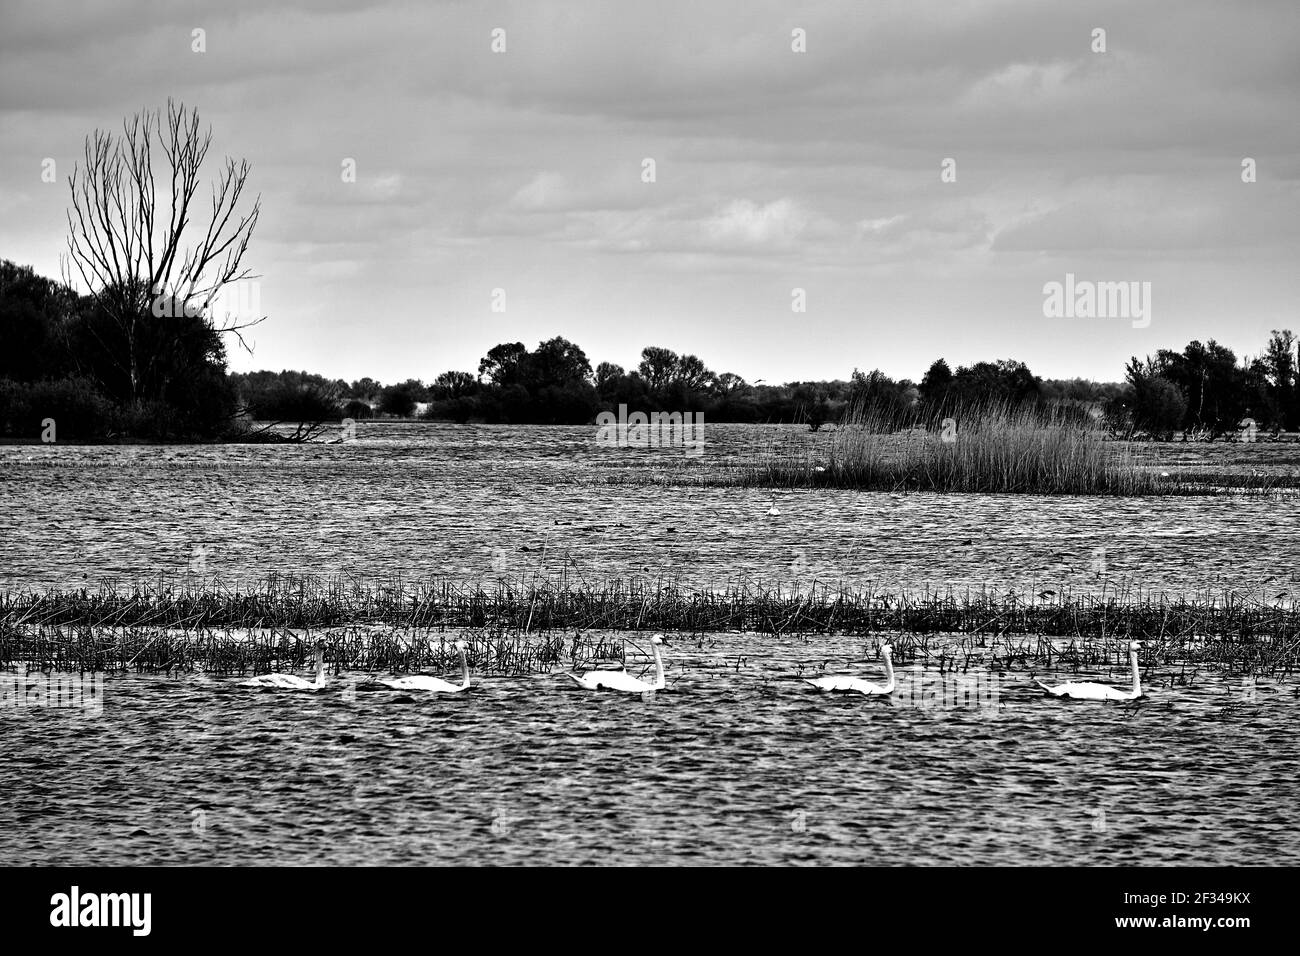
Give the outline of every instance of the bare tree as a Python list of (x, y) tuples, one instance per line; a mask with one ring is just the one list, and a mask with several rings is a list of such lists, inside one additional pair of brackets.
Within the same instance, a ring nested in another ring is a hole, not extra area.
[[(165, 120), (160, 110), (146, 110), (124, 121), (121, 137), (98, 129), (84, 141), (84, 165), (78, 163), (69, 179), (73, 207), (67, 212), (69, 256), (93, 298), (113, 325), (113, 338), (121, 337), (120, 349), (101, 341), (130, 384), (132, 400), (138, 404), (156, 373), (155, 364), (166, 361), (166, 349), (157, 347), (156, 323), (151, 323), (151, 347), (141, 348), (142, 327), (152, 316), (184, 314), (202, 317), (216, 333), (233, 333), (247, 348), (239, 331), (261, 322), (265, 316), (243, 320), (211, 315), (210, 305), (225, 285), (256, 277), (241, 265), (260, 214), (260, 194), (245, 212), (238, 212), (251, 168), (228, 157), (212, 188), (206, 224), (193, 221), (203, 203), (195, 201), (201, 168), (211, 144), (212, 130), (201, 131), (198, 112), (168, 100)], [(154, 165), (155, 145), (160, 150), (164, 193), (160, 204)], [(70, 269), (64, 261), (65, 278), (71, 283)]]

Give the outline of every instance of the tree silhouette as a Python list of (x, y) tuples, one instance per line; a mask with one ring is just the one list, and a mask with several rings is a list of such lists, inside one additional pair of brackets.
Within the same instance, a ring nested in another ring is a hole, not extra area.
[[(201, 169), (210, 149), (212, 134), (201, 130), (198, 112), (168, 101), (165, 123), (160, 110), (142, 112), (124, 122), (121, 136), (98, 129), (84, 141), (84, 158), (69, 178), (72, 206), (68, 213), (68, 256), (105, 321), (94, 324), (93, 331), (115, 364), (134, 406), (158, 399), (169, 374), (164, 367), (174, 343), (168, 342), (169, 327), (148, 321), (152, 318), (201, 317), (216, 333), (238, 333), (262, 318), (243, 321), (213, 317), (208, 310), (222, 287), (253, 276), (241, 264), (260, 214), (260, 196), (246, 212), (238, 212), (250, 172), (249, 164), (228, 158), (212, 189), (206, 224), (196, 220)], [(165, 192), (160, 200), (155, 167), (155, 148), (163, 156)], [(71, 284), (71, 272), (65, 259), (65, 279)]]

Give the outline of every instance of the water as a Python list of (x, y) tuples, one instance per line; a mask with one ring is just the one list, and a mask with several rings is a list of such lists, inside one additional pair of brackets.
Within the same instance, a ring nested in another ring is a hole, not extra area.
[[(6, 711), (0, 747), (7, 795), (0, 818), (1, 863), (195, 864), (590, 863), (919, 864), (1292, 864), (1300, 861), (1292, 820), (1300, 769), (1294, 687), (1201, 675), (1190, 685), (1169, 685), (1179, 672), (1148, 672), (1151, 696), (1133, 705), (1047, 699), (1021, 675), (982, 675), (979, 694), (946, 693), (939, 673), (900, 668), (900, 687), (892, 703), (855, 696), (821, 696), (792, 679), (792, 660), (855, 654), (845, 639), (782, 643), (765, 637), (728, 635), (706, 653), (670, 647), (674, 689), (647, 697), (585, 692), (560, 675), (481, 679), (465, 694), (442, 698), (347, 690), (346, 674), (320, 694), (250, 690), (231, 681), (125, 676), (105, 680), (102, 715), (35, 707)], [(737, 653), (744, 662), (729, 672), (700, 666)], [(1121, 668), (1095, 676), (1125, 683)], [(875, 676), (879, 667), (864, 663), (853, 670)]]
[[(747, 454), (776, 445), (815, 446), (827, 437), (778, 426), (708, 426), (705, 454), (695, 458), (675, 449), (598, 448), (593, 429), (361, 424), (357, 441), (343, 445), (159, 447), (0, 446), (0, 586), (94, 586), (105, 577), (126, 582), (189, 574), (249, 586), (272, 572), (441, 575), (468, 582), (563, 572), (596, 580), (618, 575), (677, 576), (686, 585), (825, 581), (886, 589), (1123, 589), (1185, 594), (1234, 590), (1291, 603), (1300, 593), (1300, 496), (1134, 499), (795, 491), (645, 485), (643, 477), (691, 479), (723, 473)], [(1265, 446), (1237, 445), (1230, 452), (1258, 457)]]
[[(891, 701), (816, 695), (797, 675), (843, 671), (879, 679), (875, 641), (731, 634), (676, 638), (667, 650), (671, 689), (648, 697), (585, 693), (560, 674), (477, 678), (470, 692), (446, 699), (359, 690), (346, 672), (319, 695), (240, 688), (235, 680), (117, 674), (102, 678), (101, 709), (0, 705), (0, 863), (200, 864), (295, 863), (1293, 864), (1300, 860), (1292, 819), (1300, 774), (1297, 685), (1144, 662), (1147, 698), (1125, 705), (1045, 699), (1024, 674), (975, 669), (959, 678), (899, 662), (900, 689)], [(723, 472), (756, 445), (822, 440), (776, 428), (710, 427), (707, 453), (694, 461), (670, 450), (594, 449), (590, 430), (362, 425), (356, 444), (301, 447), (0, 447), (0, 588), (142, 581), (187, 574), (247, 585), (269, 572), (442, 574), (465, 582), (559, 570), (596, 579), (616, 575), (677, 576), (685, 585), (843, 579), (858, 587), (1141, 588), (1177, 594), (1229, 588), (1280, 601), (1294, 600), (1296, 499), (1272, 498), (1128, 500), (752, 491), (637, 483)], [(1121, 664), (1091, 672), (1040, 675), (1128, 682)]]

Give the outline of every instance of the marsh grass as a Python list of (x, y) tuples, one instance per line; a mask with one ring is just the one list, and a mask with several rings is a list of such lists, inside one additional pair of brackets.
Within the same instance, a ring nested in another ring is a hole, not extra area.
[(852, 408), (834, 433), (818, 448), (762, 456), (735, 471), (736, 484), (783, 487), (831, 487), (867, 490), (1098, 495), (1144, 495), (1179, 492), (1178, 482), (1162, 481), (1155, 472), (1141, 467), (1130, 445), (1110, 441), (1085, 417), (1054, 406), (992, 405), (918, 421), (914, 428), (896, 432), (893, 418), (865, 405)]
[(567, 659), (579, 662), (590, 656), (593, 643), (578, 635), (567, 639), (559, 632), (547, 635), (506, 634), (499, 631), (402, 631), (372, 626), (287, 629), (204, 628), (181, 630), (144, 626), (139, 627), (40, 625), (18, 629), (0, 623), (0, 666), (35, 670), (83, 672), (102, 671), (179, 674), (193, 671), (222, 676), (248, 675), (278, 671), (310, 671), (316, 644), (324, 644), (327, 665), (334, 674), (346, 671), (361, 682), (368, 675), (421, 672), (455, 674), (460, 660), (452, 642), (460, 638), (468, 642), (467, 660), (474, 670), (485, 673), (515, 675), (548, 672)]
[(364, 582), (358, 579), (275, 576), (249, 592), (183, 582), (122, 590), (107, 584), (95, 591), (28, 590), (0, 595), (0, 666), (66, 670), (206, 671), (234, 675), (286, 668), (306, 669), (317, 639), (326, 642), (327, 660), (336, 671), (395, 672), (457, 668), (450, 641), (468, 640), (470, 663), (478, 672), (504, 674), (542, 673), (604, 659), (625, 660), (627, 642), (653, 631), (687, 633), (751, 632), (776, 636), (897, 634), (907, 637), (901, 646), (943, 666), (974, 654), (1016, 667), (1035, 662), (1096, 663), (1123, 640), (1145, 640), (1165, 658), (1246, 673), (1289, 673), (1300, 660), (1300, 610), (1236, 592), (1175, 598), (1116, 589), (1082, 593), (1050, 592), (1052, 598), (989, 590), (883, 592), (817, 584), (802, 588), (748, 584), (698, 591), (664, 579), (582, 581), (567, 577), (495, 582), (491, 587), (460, 585), (440, 579)]

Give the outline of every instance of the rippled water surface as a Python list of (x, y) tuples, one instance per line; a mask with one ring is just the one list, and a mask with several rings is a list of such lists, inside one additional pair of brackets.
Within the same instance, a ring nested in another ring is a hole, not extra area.
[[(1170, 686), (1178, 671), (1147, 672), (1151, 695), (1136, 705), (1063, 702), (1036, 693), (1023, 674), (961, 679), (903, 667), (894, 701), (820, 696), (792, 678), (791, 661), (856, 654), (845, 640), (784, 641), (726, 635), (708, 653), (743, 657), (735, 672), (690, 673), (701, 652), (669, 648), (683, 675), (669, 690), (646, 697), (584, 692), (560, 675), (481, 680), (465, 694), (438, 699), (349, 690), (340, 681), (318, 694), (247, 689), (228, 681), (129, 676), (104, 681), (102, 714), (32, 707), (6, 712), (0, 749), (6, 781), (0, 863), (620, 863), (1296, 864), (1295, 811), (1300, 765), (1294, 686), (1209, 677)], [(1122, 670), (1094, 675), (1124, 683)]]
[[(670, 690), (647, 697), (585, 693), (559, 673), (520, 678), (477, 676), (469, 693), (441, 699), (359, 689), (345, 672), (318, 694), (245, 689), (229, 678), (107, 675), (92, 707), (0, 706), (0, 863), (810, 863), (1296, 864), (1300, 756), (1297, 685), (1143, 661), (1148, 697), (1131, 705), (1045, 699), (1024, 674), (979, 667), (959, 677), (899, 660), (899, 691), (891, 701), (815, 695), (796, 676), (825, 668), (879, 678), (875, 640), (734, 635), (675, 636), (668, 649)], [(782, 429), (710, 428), (706, 454), (595, 448), (589, 430), (362, 425), (355, 444), (299, 447), (0, 447), (0, 589), (200, 573), (251, 584), (269, 572), (445, 574), (468, 582), (559, 569), (594, 578), (634, 574), (677, 577), (702, 587), (747, 580), (803, 582), (819, 577), (879, 588), (1109, 586), (1191, 593), (1236, 589), (1288, 602), (1297, 576), (1295, 498), (1234, 497), (1133, 500), (739, 491), (690, 484), (773, 442), (811, 440)], [(1123, 664), (1069, 677), (1127, 683)]]
[[(445, 575), (469, 581), (562, 570), (592, 579), (631, 574), (675, 575), (704, 587), (743, 580), (806, 582), (817, 579), (884, 588), (1061, 587), (1083, 590), (1105, 586), (1175, 593), (1276, 588), (1268, 597), (1300, 584), (1300, 495), (1134, 499), (745, 490), (690, 485), (691, 480), (722, 474), (755, 452), (790, 446), (813, 449), (828, 437), (777, 426), (709, 426), (703, 455), (676, 449), (601, 448), (591, 429), (361, 423), (355, 443), (305, 446), (120, 447), (0, 446), (0, 586), (93, 585), (105, 577), (127, 581), (194, 572), (235, 584), (255, 582), (271, 572)], [(1241, 468), (1295, 471), (1291, 446), (1206, 446), (1167, 454)], [(649, 487), (639, 480), (648, 473), (677, 484)]]

